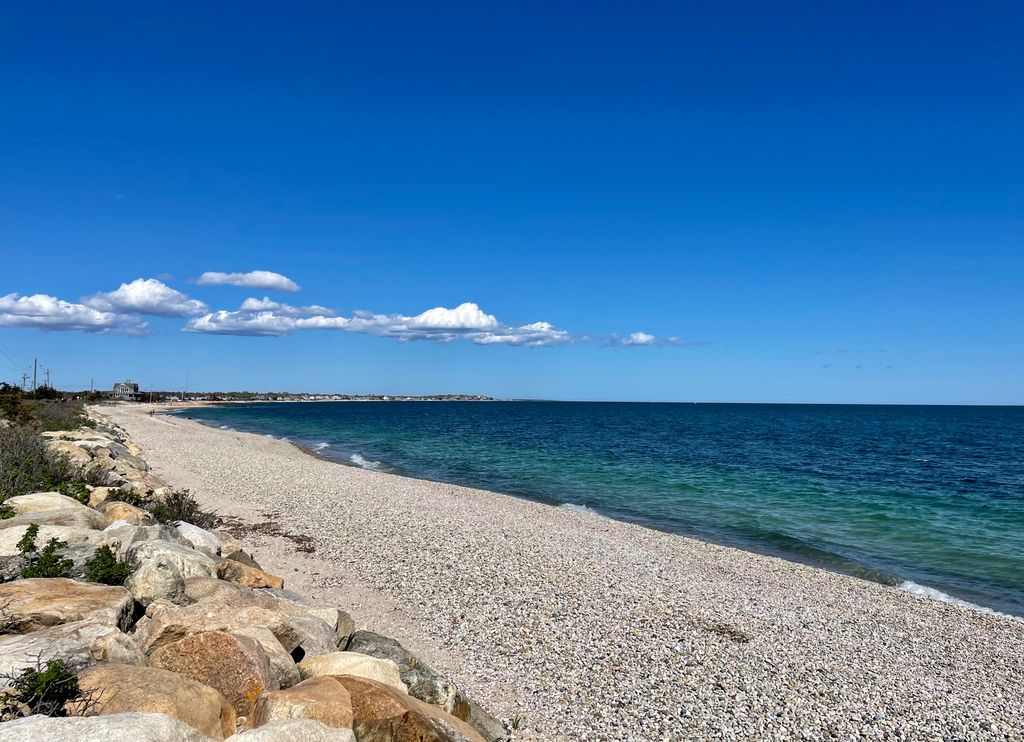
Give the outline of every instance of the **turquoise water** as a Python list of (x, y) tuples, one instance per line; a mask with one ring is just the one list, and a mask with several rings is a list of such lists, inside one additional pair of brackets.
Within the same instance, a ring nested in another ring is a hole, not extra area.
[(1024, 615), (1024, 408), (791, 405), (738, 405), (526, 402), (488, 403), (369, 402), (363, 403), (269, 403), (194, 409), (181, 413), (217, 426), (274, 435), (311, 447), (326, 458), (416, 477), (483, 488), (571, 507), (584, 507), (615, 518), (768, 553), (906, 587), (926, 586), (963, 600), (1019, 616)]

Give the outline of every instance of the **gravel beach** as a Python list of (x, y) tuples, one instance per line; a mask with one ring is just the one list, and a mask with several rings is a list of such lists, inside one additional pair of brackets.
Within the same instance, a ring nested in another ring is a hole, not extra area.
[(149, 405), (116, 405), (97, 408), (130, 432), (156, 474), (174, 486), (191, 489), (201, 503), (248, 528), (259, 562), (307, 594), (329, 597), (352, 612), (363, 627), (393, 634), (449, 676), (496, 715), (518, 721), (517, 740), (682, 740), (825, 739), (1024, 740), (1024, 623), (926, 599), (904, 591), (789, 562), (489, 492), (402, 477), (318, 460), (282, 440), (204, 426), (188, 419), (149, 414)]

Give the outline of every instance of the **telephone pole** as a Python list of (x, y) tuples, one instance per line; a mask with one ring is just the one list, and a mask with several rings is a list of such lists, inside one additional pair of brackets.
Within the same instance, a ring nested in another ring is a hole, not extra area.
[(38, 360), (34, 358), (33, 369), (33, 382), (32, 389), (33, 393), (35, 392), (37, 383)]
[(26, 371), (25, 373), (22, 373), (22, 387), (23, 391), (27, 391), (27, 383), (29, 375)]
[(48, 368), (45, 370), (46, 374), (46, 380), (45, 385), (46, 387), (50, 387), (50, 374), (51, 370), (52, 369)]

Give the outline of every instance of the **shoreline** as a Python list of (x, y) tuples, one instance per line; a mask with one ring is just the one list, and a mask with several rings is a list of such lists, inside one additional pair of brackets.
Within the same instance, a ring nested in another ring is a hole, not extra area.
[[(751, 541), (739, 539), (717, 538), (698, 529), (675, 529), (639, 516), (635, 518), (617, 517), (593, 507), (552, 501), (548, 498), (479, 488), (474, 486), (363, 466), (355, 461), (327, 456), (317, 450), (316, 445), (278, 437), (272, 434), (238, 430), (198, 419), (186, 418), (190, 421), (217, 430), (225, 430), (270, 438), (290, 444), (305, 454), (320, 461), (434, 484), (465, 487), (548, 506), (589, 513), (615, 521), (663, 533), (752, 554), (774, 558), (801, 565), (904, 591), (929, 600), (960, 606), (982, 613), (993, 615), (1024, 623), (1024, 616), (1011, 613), (963, 598), (939, 588), (924, 584), (847, 559), (836, 554), (828, 553), (821, 557), (807, 556)], [(185, 407), (168, 406), (175, 416), (188, 410), (219, 406), (219, 402)]]
[[(149, 461), (174, 486), (190, 486), (202, 502), (287, 507), (288, 528), (312, 537), (325, 560), (321, 582), (353, 577), (421, 628), (445, 664), (463, 668), (462, 682), (507, 717), (524, 716), (527, 739), (711, 738), (828, 729), (988, 736), (986, 724), (1006, 731), (1023, 710), (1017, 689), (1024, 680), (1024, 665), (1017, 651), (1024, 629), (1017, 621), (919, 597), (911, 593), (818, 568), (507, 495), (373, 471), (311, 456), (294, 444), (262, 435), (221, 429), (176, 416), (149, 417), (144, 406), (102, 408), (146, 448)], [(940, 709), (930, 700), (939, 681), (947, 690)]]

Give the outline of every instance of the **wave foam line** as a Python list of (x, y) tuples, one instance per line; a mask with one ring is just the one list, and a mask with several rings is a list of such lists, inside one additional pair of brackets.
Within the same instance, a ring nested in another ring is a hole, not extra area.
[(902, 590), (933, 600), (966, 608), (978, 612), (1011, 619), (1019, 622), (1024, 623), (1024, 618), (1005, 613), (960, 599), (939, 590), (907, 580), (900, 583), (897, 587)]

